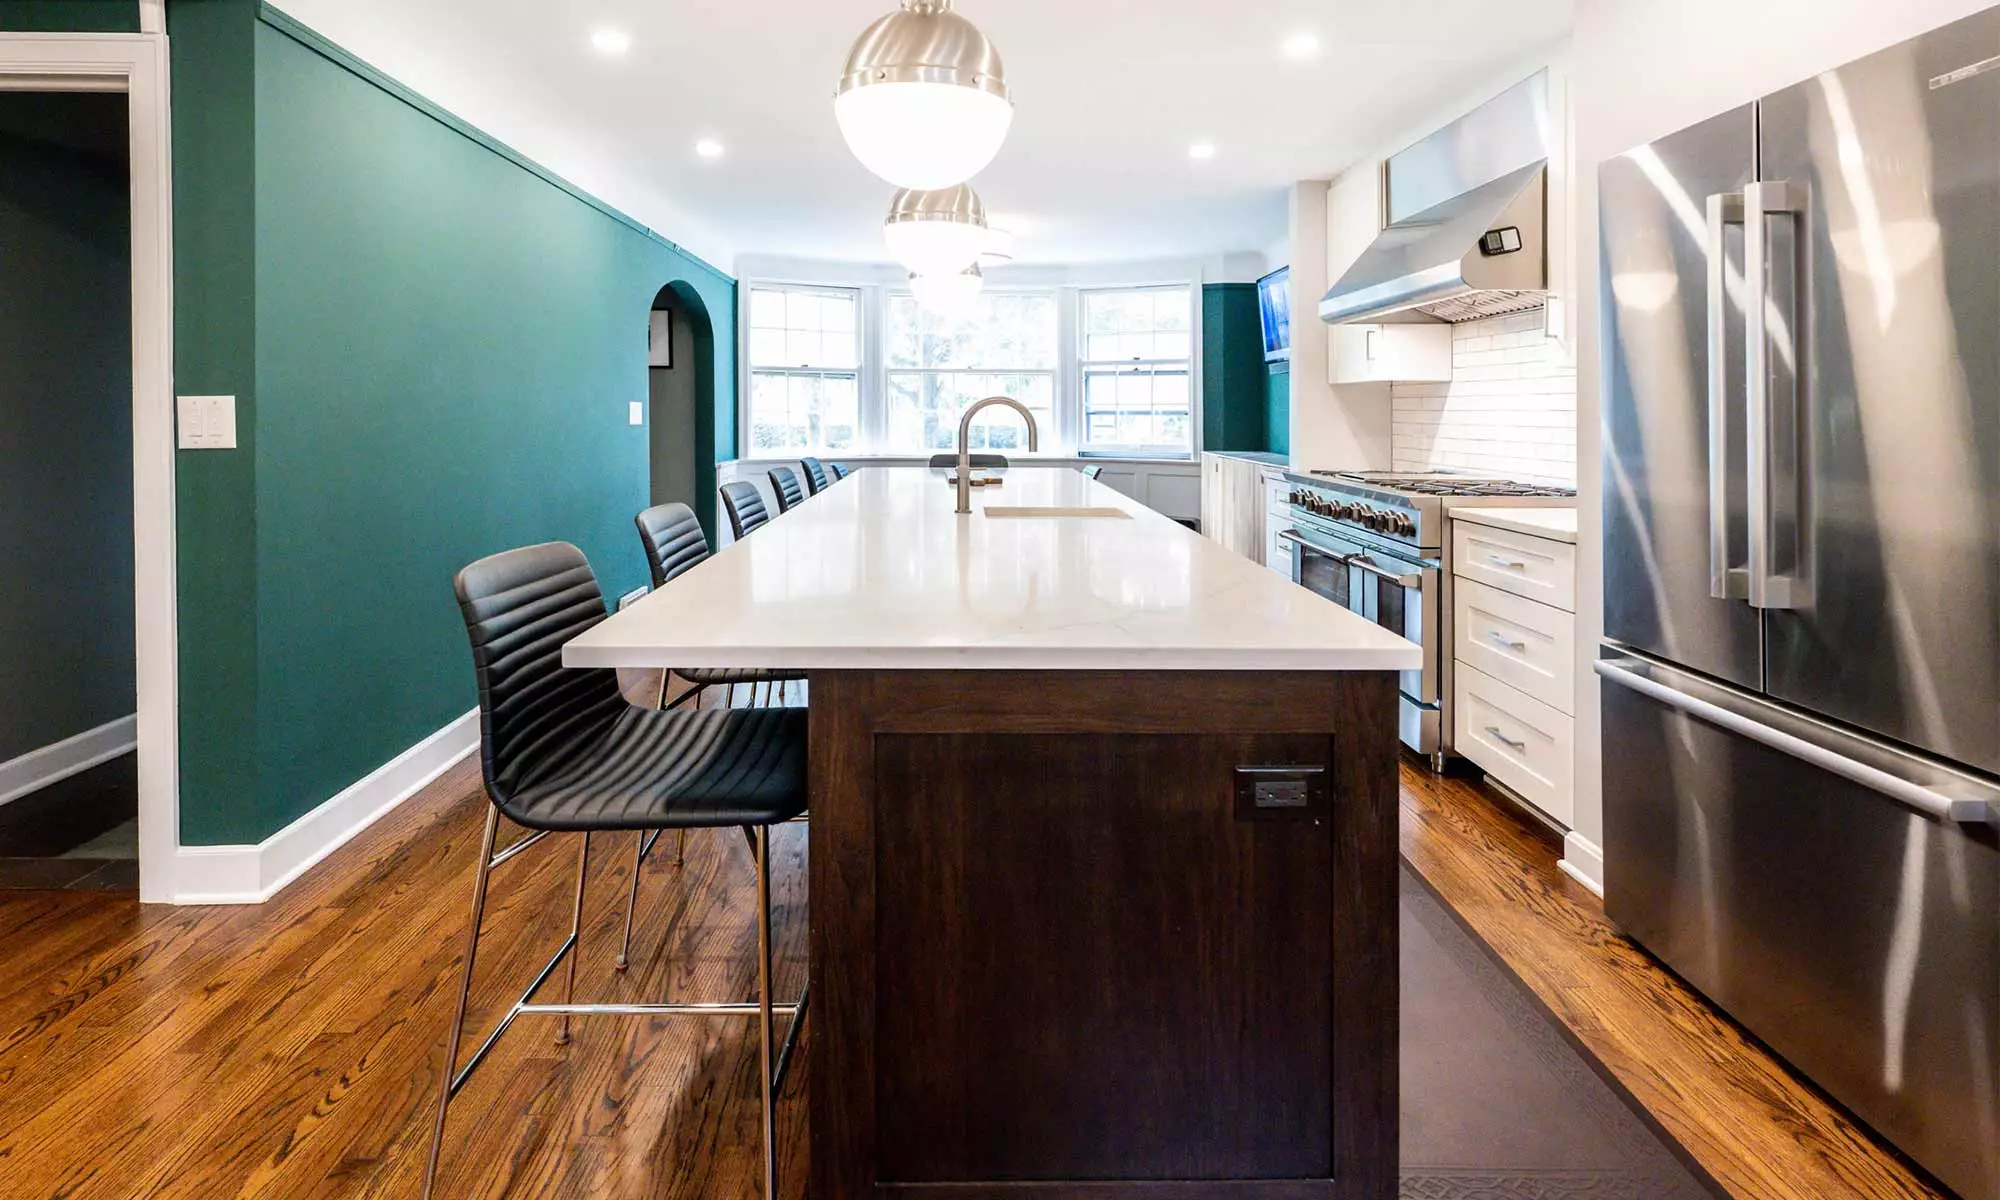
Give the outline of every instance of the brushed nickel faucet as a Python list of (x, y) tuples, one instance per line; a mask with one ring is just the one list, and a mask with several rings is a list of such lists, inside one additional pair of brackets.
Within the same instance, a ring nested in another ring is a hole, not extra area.
[(969, 432), (973, 417), (984, 408), (998, 403), (1010, 406), (1020, 413), (1026, 422), (1029, 452), (1038, 450), (1038, 431), (1034, 416), (1024, 405), (1011, 397), (996, 395), (978, 401), (967, 408), (962, 417), (957, 439), (957, 514), (971, 513), (970, 503), (971, 485), (970, 479), (971, 457), (969, 446)]

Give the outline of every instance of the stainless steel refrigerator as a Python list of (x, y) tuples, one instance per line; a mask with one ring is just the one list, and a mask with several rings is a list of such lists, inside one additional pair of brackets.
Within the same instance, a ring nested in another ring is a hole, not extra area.
[(1625, 931), (1943, 1182), (1969, 1198), (2000, 1200), (2000, 519), (2000, 8), (1828, 72), (1605, 163), (1599, 175), (1605, 346), (1605, 642), (1601, 650), (1607, 911)]

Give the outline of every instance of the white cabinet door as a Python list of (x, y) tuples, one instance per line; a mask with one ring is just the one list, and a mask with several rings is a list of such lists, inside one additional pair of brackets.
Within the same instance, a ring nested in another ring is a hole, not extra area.
[(1339, 384), (1378, 382), (1448, 382), (1451, 378), (1452, 356), (1452, 328), (1443, 324), (1370, 324), (1335, 325), (1330, 331), (1330, 383)]

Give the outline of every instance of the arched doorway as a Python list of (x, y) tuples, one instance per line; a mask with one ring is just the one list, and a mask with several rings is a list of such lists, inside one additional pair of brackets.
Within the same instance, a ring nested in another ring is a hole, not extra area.
[(713, 325), (706, 304), (690, 284), (678, 280), (662, 286), (652, 300), (648, 328), (648, 414), (651, 505), (680, 501), (691, 505), (713, 539), (715, 494), (714, 427), (717, 400)]

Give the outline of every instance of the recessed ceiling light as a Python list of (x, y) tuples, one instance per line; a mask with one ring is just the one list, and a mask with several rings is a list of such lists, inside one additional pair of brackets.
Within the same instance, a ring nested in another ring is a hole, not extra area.
[(1191, 144), (1187, 152), (1190, 158), (1196, 160), (1208, 160), (1214, 158), (1217, 152), (1217, 148), (1213, 143), (1202, 141)]
[(725, 148), (721, 142), (712, 138), (702, 138), (695, 143), (695, 151), (699, 156), (712, 159), (721, 157), (725, 152)]
[(608, 27), (600, 27), (592, 32), (590, 36), (591, 45), (600, 53), (607, 56), (622, 56), (630, 49), (632, 40), (629, 34), (621, 30)]
[(1321, 42), (1317, 34), (1309, 31), (1296, 32), (1285, 38), (1281, 45), (1281, 51), (1286, 58), (1296, 61), (1304, 61), (1317, 57), (1321, 49)]

